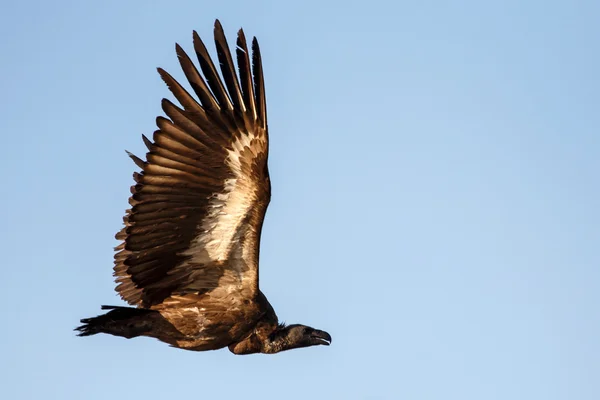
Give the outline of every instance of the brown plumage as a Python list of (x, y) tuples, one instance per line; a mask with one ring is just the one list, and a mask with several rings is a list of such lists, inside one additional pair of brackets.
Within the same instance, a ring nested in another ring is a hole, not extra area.
[(301, 325), (280, 325), (273, 309), (259, 288), (259, 251), (261, 230), (271, 191), (268, 169), (268, 135), (265, 90), (260, 52), (256, 38), (252, 42), (252, 62), (243, 31), (239, 30), (236, 46), (238, 75), (221, 24), (216, 20), (214, 34), (222, 80), (200, 37), (194, 31), (193, 42), (202, 75), (178, 44), (176, 50), (181, 66), (198, 102), (167, 72), (159, 68), (158, 72), (182, 107), (163, 98), (162, 108), (168, 118), (158, 116), (152, 141), (142, 136), (147, 149), (146, 161), (128, 152), (142, 172), (136, 172), (123, 228), (115, 237), (123, 242), (116, 248), (114, 272), (117, 284), (116, 290), (125, 301), (138, 308), (102, 306), (110, 312), (96, 317), (82, 320), (83, 325), (75, 329), (83, 336), (104, 333), (125, 337), (150, 336), (179, 348), (200, 351), (227, 347), (236, 354), (273, 353), (294, 348), (330, 343), (329, 333)]

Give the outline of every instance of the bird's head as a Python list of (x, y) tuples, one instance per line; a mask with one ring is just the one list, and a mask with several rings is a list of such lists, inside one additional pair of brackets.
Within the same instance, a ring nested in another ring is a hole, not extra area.
[(298, 348), (307, 347), (317, 345), (330, 345), (332, 340), (330, 335), (327, 332), (303, 325), (297, 324), (286, 326), (281, 324), (270, 336), (268, 345), (265, 352), (272, 353)]

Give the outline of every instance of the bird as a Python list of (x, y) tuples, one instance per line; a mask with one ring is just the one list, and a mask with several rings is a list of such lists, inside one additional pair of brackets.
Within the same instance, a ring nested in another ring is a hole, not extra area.
[(238, 355), (258, 353), (267, 354), (317, 345), (331, 345), (330, 333), (304, 325), (280, 323), (273, 308), (259, 287), (259, 255), (262, 226), (271, 195), (271, 185), (268, 168), (268, 131), (265, 86), (260, 48), (255, 36), (252, 41), (250, 54), (243, 29), (238, 30), (236, 45), (237, 71), (221, 24), (217, 18), (214, 25), (214, 40), (222, 79), (198, 33), (193, 30), (193, 47), (201, 71), (182, 48), (176, 43), (176, 54), (184, 74), (197, 99), (166, 71), (158, 67), (158, 73), (180, 105), (163, 98), (161, 105), (165, 116), (158, 116), (152, 139), (141, 135), (147, 150), (145, 160), (127, 152), (139, 169), (135, 174), (123, 227), (116, 235), (119, 245), (115, 247), (114, 272), (117, 293), (130, 306), (100, 306), (105, 314), (81, 320), (82, 325), (75, 329), (79, 337), (102, 333), (126, 338), (151, 337), (180, 349), (195, 351), (215, 350), (225, 348)]

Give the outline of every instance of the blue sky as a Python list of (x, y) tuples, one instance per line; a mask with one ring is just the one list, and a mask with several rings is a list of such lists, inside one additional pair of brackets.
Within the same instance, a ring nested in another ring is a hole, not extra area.
[[(2, 246), (0, 380), (4, 399), (211, 398), (478, 399), (600, 399), (600, 206), (600, 97), (600, 4), (593, 1), (374, 1), (233, 2), (169, 1), (55, 1), (10, 2), (1, 6), (0, 69), (3, 196), (1, 202), (0, 242)], [(107, 336), (77, 339), (71, 331), (80, 318), (98, 314), (100, 304), (123, 304), (113, 291), (112, 250), (126, 205), (134, 166), (123, 150), (144, 154), (140, 133), (152, 133), (161, 98), (170, 96), (155, 70), (159, 65), (182, 79), (174, 51), (175, 41), (190, 50), (192, 29), (211, 42), (213, 20), (219, 17), (230, 38), (242, 25), (247, 35), (259, 37), (265, 69), (271, 142), (270, 167), (274, 193), (263, 232), (260, 286), (283, 321), (305, 323), (331, 332), (334, 344), (267, 356), (234, 356), (226, 350), (203, 353), (180, 351), (148, 338), (129, 340)]]

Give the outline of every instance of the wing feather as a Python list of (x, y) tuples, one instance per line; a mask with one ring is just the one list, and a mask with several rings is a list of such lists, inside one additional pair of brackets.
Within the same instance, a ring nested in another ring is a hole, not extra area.
[[(125, 152), (128, 154), (128, 155), (134, 162), (139, 168), (144, 168), (144, 166), (145, 162), (138, 157), (128, 151)], [(134, 174), (134, 178), (136, 178), (136, 177)]]
[(218, 142), (214, 140), (207, 132), (214, 130), (214, 126), (207, 120), (200, 124), (197, 119), (195, 120), (187, 113), (172, 103), (167, 99), (163, 99), (162, 104), (162, 108), (163, 110), (175, 125), (179, 126), (183, 130), (191, 135), (206, 146), (212, 149), (218, 149), (221, 147)]
[(225, 89), (212, 60), (203, 42), (195, 30), (193, 33), (193, 41), (194, 47), (201, 69), (212, 92), (219, 103), (220, 109), (229, 111), (233, 111), (233, 106)]
[(261, 127), (266, 130), (267, 126), (266, 99), (261, 55), (259, 45), (257, 40), (254, 36), (252, 43), (253, 55), (254, 90), (256, 95), (258, 118), (261, 124)]
[(152, 142), (144, 135), (142, 135), (142, 138), (144, 143), (148, 150), (150, 150), (152, 146)]
[(207, 110), (218, 110), (220, 107), (212, 94), (205, 81), (185, 51), (177, 43), (176, 47), (176, 51), (183, 71), (190, 85), (199, 98), (203, 107)]
[(237, 46), (236, 53), (239, 67), (238, 70), (242, 87), (244, 102), (247, 106), (250, 113), (251, 120), (255, 121), (257, 118), (256, 106), (255, 102), (252, 76), (250, 66), (249, 54), (244, 33), (242, 29), (238, 30)]
[(157, 70), (169, 89), (185, 110), (193, 113), (203, 120), (208, 118), (204, 110), (189, 93), (189, 92), (182, 87), (170, 74), (161, 68), (158, 68)]
[(223, 77), (235, 109), (244, 113), (246, 112), (246, 107), (242, 97), (242, 94), (229, 48), (223, 29), (219, 21), (217, 19), (214, 30), (215, 43)]

